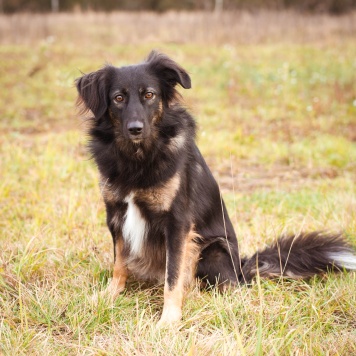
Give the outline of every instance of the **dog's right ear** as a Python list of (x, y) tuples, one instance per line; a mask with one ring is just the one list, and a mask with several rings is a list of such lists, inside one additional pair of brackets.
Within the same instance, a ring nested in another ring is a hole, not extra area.
[(93, 112), (94, 116), (98, 119), (104, 115), (107, 110), (109, 104), (108, 93), (108, 86), (106, 82), (106, 75), (109, 68), (107, 66), (97, 71), (87, 74), (85, 74), (79, 78), (75, 81), (79, 96), (77, 102), (78, 106), (82, 106), (82, 112), (84, 113), (90, 110)]

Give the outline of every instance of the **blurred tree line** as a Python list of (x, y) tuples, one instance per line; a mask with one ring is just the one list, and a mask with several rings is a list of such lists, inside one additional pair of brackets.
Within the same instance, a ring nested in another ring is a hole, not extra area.
[(0, 12), (8, 13), (21, 12), (48, 12), (81, 10), (82, 11), (107, 11), (122, 10), (131, 11), (148, 10), (161, 12), (171, 10), (203, 10), (214, 11), (244, 9), (252, 10), (261, 9), (279, 9), (292, 8), (303, 11), (312, 12), (326, 12), (334, 14), (340, 14), (356, 8), (356, 0), (182, 0), (178, 1), (170, 0), (0, 0)]

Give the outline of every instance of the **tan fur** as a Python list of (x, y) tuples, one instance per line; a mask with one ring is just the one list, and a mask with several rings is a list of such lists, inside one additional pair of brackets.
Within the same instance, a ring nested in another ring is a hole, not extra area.
[(130, 272), (136, 279), (141, 280), (145, 280), (156, 281), (159, 283), (164, 283), (165, 279), (165, 267), (164, 263), (165, 257), (165, 249), (162, 248), (161, 250), (152, 251), (147, 244), (145, 251), (145, 255), (138, 258), (135, 256), (128, 256), (127, 261), (127, 267)]
[(117, 202), (120, 198), (119, 192), (117, 190), (113, 189), (111, 185), (108, 182), (108, 180), (104, 180), (102, 177), (99, 184), (100, 188), (104, 201), (111, 203), (113, 203)]
[[(166, 325), (180, 320), (182, 316), (182, 307), (185, 290), (190, 286), (194, 278), (195, 273), (200, 252), (196, 241), (199, 236), (192, 228), (186, 236), (181, 256), (178, 278), (173, 288), (171, 290), (166, 280), (164, 288), (164, 305), (162, 315), (160, 320), (158, 326)], [(166, 265), (168, 266), (169, 262), (167, 258)], [(166, 273), (166, 279), (167, 277), (167, 271)]]
[(182, 132), (181, 134), (180, 134), (176, 136), (171, 139), (168, 147), (172, 152), (177, 151), (183, 147), (186, 141), (186, 138)]
[(110, 283), (104, 293), (108, 293), (114, 300), (124, 289), (128, 275), (126, 264), (123, 257), (123, 243), (122, 239), (118, 239), (115, 245), (115, 260), (114, 264), (113, 277)]
[(118, 229), (122, 223), (122, 218), (121, 213), (120, 215), (117, 211), (113, 216), (111, 220), (111, 222), (114, 226), (114, 227)]
[(183, 274), (184, 282), (184, 287), (186, 288), (190, 286), (193, 280), (195, 275), (199, 257), (200, 253), (199, 246), (196, 241), (202, 237), (194, 231), (193, 227), (189, 232), (186, 238), (184, 253), (182, 257), (181, 272), (180, 274)]
[(109, 108), (109, 116), (110, 120), (114, 127), (118, 127), (119, 125), (118, 119), (117, 121), (115, 118), (115, 116)]
[(282, 271), (282, 267), (278, 268), (279, 267), (274, 267), (266, 262), (263, 265), (257, 268), (253, 268), (250, 273), (258, 275), (261, 277), (266, 278), (288, 278), (299, 279), (303, 278), (303, 276), (296, 274), (291, 271), (287, 270)]
[(163, 111), (163, 105), (161, 100), (159, 103), (158, 110), (158, 112), (154, 115), (153, 119), (153, 123), (156, 123), (161, 120)]
[(178, 173), (169, 180), (167, 182), (160, 186), (143, 190), (136, 190), (135, 198), (146, 203), (152, 210), (156, 211), (168, 211), (170, 208), (179, 188), (181, 179)]
[(198, 163), (196, 165), (196, 169), (198, 174), (202, 174), (203, 173), (203, 169), (201, 165)]

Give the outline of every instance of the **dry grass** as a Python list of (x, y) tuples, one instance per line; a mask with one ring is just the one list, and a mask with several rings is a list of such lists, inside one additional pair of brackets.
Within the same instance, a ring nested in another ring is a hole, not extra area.
[(160, 15), (150, 13), (104, 14), (18, 15), (0, 18), (0, 82), (3, 89), (0, 102), (0, 353), (8, 355), (263, 355), (356, 355), (356, 299), (354, 273), (326, 276), (307, 281), (258, 281), (250, 288), (241, 287), (224, 295), (192, 289), (187, 299), (181, 324), (174, 330), (156, 330), (155, 325), (162, 307), (162, 287), (146, 286), (131, 281), (126, 291), (113, 306), (102, 300), (95, 306), (88, 300), (92, 293), (106, 285), (111, 273), (112, 252), (111, 239), (105, 225), (105, 211), (97, 183), (97, 171), (86, 152), (84, 126), (76, 114), (74, 80), (80, 73), (95, 70), (106, 61), (119, 65), (141, 61), (154, 46), (168, 53), (189, 70), (193, 80), (193, 89), (183, 94), (200, 127), (198, 142), (221, 186), (243, 253), (250, 254), (285, 231), (324, 229), (344, 232), (351, 243), (356, 244), (356, 66), (355, 13), (340, 17), (306, 16), (289, 12), (260, 12), (253, 15), (249, 13), (225, 14), (220, 17), (207, 13), (171, 13)]
[(263, 10), (252, 13), (245, 11), (228, 12), (219, 14), (208, 12), (170, 12), (162, 14), (144, 12), (102, 13), (49, 14), (45, 15), (27, 14), (18, 14), (0, 17), (0, 25), (1, 43), (12, 44), (30, 44), (53, 35), (58, 41), (71, 42), (73, 37), (80, 38), (81, 46), (93, 45), (97, 41), (104, 45), (115, 45), (147, 43), (148, 42), (186, 44), (196, 43), (203, 44), (219, 44), (223, 43), (244, 44), (271, 43), (277, 41), (286, 41), (294, 43), (307, 42), (319, 43), (325, 41), (332, 42), (342, 37), (351, 37), (356, 35), (356, 12), (351, 12), (341, 16), (331, 17), (325, 14), (315, 15), (302, 14), (291, 11), (272, 11)]

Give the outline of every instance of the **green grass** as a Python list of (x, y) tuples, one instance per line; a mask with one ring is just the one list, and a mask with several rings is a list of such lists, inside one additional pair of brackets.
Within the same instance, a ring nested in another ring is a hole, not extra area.
[[(141, 61), (152, 48), (158, 48), (172, 56), (191, 73), (193, 89), (182, 92), (199, 125), (198, 143), (220, 185), (238, 236), (242, 252), (249, 255), (284, 232), (319, 229), (344, 232), (351, 244), (356, 245), (356, 42), (353, 30), (347, 35), (338, 29), (344, 19), (326, 18), (323, 26), (333, 23), (336, 29), (332, 36), (307, 39), (283, 36), (284, 23), (278, 23), (280, 34), (269, 41), (235, 42), (224, 38), (206, 43), (195, 38), (190, 42), (160, 42), (159, 34), (151, 40), (108, 45), (105, 34), (114, 39), (116, 27), (86, 27), (83, 15), (75, 20), (82, 36), (46, 38), (39, 36), (27, 43), (26, 34), (13, 43), (3, 42), (0, 47), (0, 81), (2, 92), (0, 104), (0, 353), (8, 355), (54, 354), (117, 355), (350, 355), (356, 353), (356, 273), (324, 276), (307, 281), (258, 281), (250, 288), (242, 287), (222, 295), (193, 288), (187, 296), (181, 325), (169, 330), (155, 328), (163, 303), (163, 286), (148, 286), (131, 280), (124, 294), (112, 305), (103, 299), (93, 305), (90, 298), (94, 292), (104, 287), (111, 276), (112, 251), (111, 238), (105, 224), (105, 211), (98, 186), (98, 173), (85, 148), (85, 125), (76, 112), (74, 80), (80, 73), (95, 70), (107, 61), (119, 65)], [(126, 35), (123, 28), (118, 36)]]

